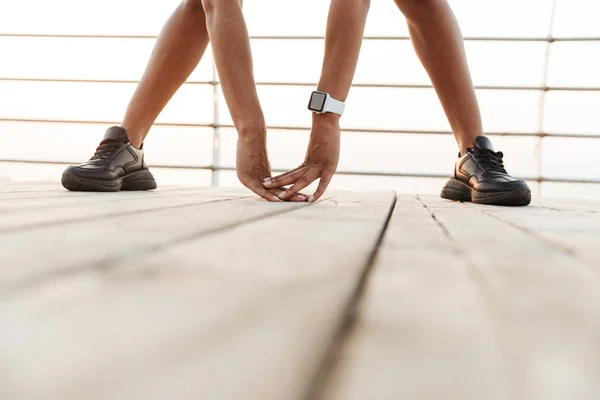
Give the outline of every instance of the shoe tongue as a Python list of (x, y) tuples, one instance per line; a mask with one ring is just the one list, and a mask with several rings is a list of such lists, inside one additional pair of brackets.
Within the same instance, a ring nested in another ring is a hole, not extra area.
[(122, 128), (117, 126), (114, 126), (108, 129), (107, 129), (104, 136), (103, 141), (109, 140), (113, 140), (121, 142), (125, 142), (128, 141), (127, 133), (126, 133), (125, 129)]
[(478, 136), (475, 140), (474, 144), (476, 148), (480, 149), (481, 150), (486, 149), (491, 151), (495, 151), (492, 143), (487, 137), (483, 136)]

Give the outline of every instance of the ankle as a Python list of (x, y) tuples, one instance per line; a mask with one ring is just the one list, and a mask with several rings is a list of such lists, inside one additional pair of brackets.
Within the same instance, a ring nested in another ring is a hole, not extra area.
[(138, 138), (134, 137), (128, 135), (129, 141), (132, 146), (139, 150), (141, 150), (143, 146), (143, 139)]
[[(479, 136), (483, 136), (483, 132), (478, 134), (472, 135), (456, 135), (457, 137), (457, 143), (459, 148), (460, 154), (460, 156), (464, 156), (469, 148), (473, 148), (475, 145), (475, 139)], [(465, 137), (464, 139), (461, 137)]]
[(137, 131), (127, 127), (124, 123), (120, 127), (124, 129), (127, 135), (129, 141), (131, 145), (138, 149), (141, 149), (142, 145), (143, 145), (144, 135)]
[(452, 131), (461, 153), (467, 149), (473, 147), (477, 138), (484, 135), (482, 127), (472, 124), (468, 124), (460, 123), (460, 121), (452, 121), (451, 123)]

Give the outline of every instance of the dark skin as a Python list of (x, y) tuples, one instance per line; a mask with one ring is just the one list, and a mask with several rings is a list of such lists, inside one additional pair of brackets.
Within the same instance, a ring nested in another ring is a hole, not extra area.
[[(266, 189), (262, 186), (263, 179), (272, 176), (266, 148), (266, 126), (256, 90), (253, 72), (253, 66), (249, 40), (240, 0), (184, 0), (167, 21), (160, 34), (144, 74), (129, 104), (122, 125), (127, 130), (130, 141), (136, 147), (140, 147), (157, 117), (175, 93), (197, 66), (210, 41), (224, 94), (238, 133), (237, 174), (242, 184), (266, 200), (276, 202), (282, 200), (277, 196), (282, 190), (277, 187)], [(308, 196), (297, 194), (285, 200), (306, 202)]]
[[(212, 46), (225, 97), (239, 135), (236, 169), (238, 177), (245, 186), (266, 200), (316, 201), (323, 195), (337, 168), (340, 150), (340, 136), (339, 117), (333, 114), (314, 115), (309, 146), (303, 163), (293, 170), (272, 178), (266, 146), (266, 125), (256, 91), (248, 35), (241, 8), (241, 0), (183, 0), (163, 28), (143, 77), (129, 105), (122, 126), (126, 129), (133, 146), (140, 147), (150, 128), (160, 112), (198, 64), (210, 41)], [(461, 33), (453, 13), (446, 0), (394, 0), (406, 18), (414, 47), (430, 77), (448, 118), (461, 152), (472, 146), (474, 138), (482, 134), (481, 118), (466, 59)], [(354, 76), (370, 0), (332, 0), (328, 19), (323, 66), (318, 90), (328, 92), (337, 100), (345, 102)], [(320, 178), (319, 187), (311, 197), (298, 192)], [(285, 185), (293, 185), (284, 192), (279, 188)]]
[[(317, 90), (327, 92), (335, 99), (346, 102), (354, 76), (359, 56), (366, 19), (370, 4), (369, 0), (331, 0), (326, 32), (325, 53), (320, 81)], [(340, 152), (340, 135), (339, 116), (331, 113), (324, 114), (314, 114), (310, 138), (304, 162), (298, 167), (285, 173), (264, 181), (263, 186), (269, 189), (286, 185), (293, 185), (278, 196), (285, 200), (289, 199), (318, 179), (320, 180), (317, 190), (309, 198), (310, 202), (317, 201), (325, 192), (337, 168)]]
[[(418, 56), (431, 79), (453, 131), (461, 154), (465, 153), (467, 148), (472, 147), (476, 137), (483, 135), (482, 121), (466, 58), (462, 35), (455, 17), (446, 0), (394, 0), (407, 20), (413, 45)], [(321, 79), (318, 90), (328, 92), (338, 100), (345, 101), (351, 84), (358, 57), (367, 9), (357, 1), (344, 3), (332, 1), (328, 22), (325, 57)], [(318, 189), (308, 201), (316, 201), (322, 196), (336, 170), (340, 151), (339, 139), (340, 131), (335, 117), (314, 116), (309, 146), (304, 163), (297, 168), (264, 182), (266, 188), (293, 185), (280, 197), (288, 199), (317, 179), (321, 179)]]
[(292, 185), (290, 188), (280, 194), (281, 198), (285, 199), (289, 198), (289, 193), (296, 193), (309, 185), (316, 180), (320, 179), (318, 187), (314, 194), (309, 197), (308, 201), (313, 202), (317, 200), (322, 196), (334, 175), (339, 161), (340, 149), (340, 135), (339, 116), (332, 114), (316, 115), (314, 118), (305, 160), (300, 166), (286, 173), (270, 179), (265, 179), (264, 183), (265, 187), (271, 188)]
[[(258, 137), (243, 137), (239, 138), (237, 143), (236, 166), (236, 170), (238, 178), (242, 184), (262, 197), (269, 201), (277, 202), (282, 201), (278, 196), (284, 191), (284, 188), (278, 187), (273, 187), (268, 190), (262, 187), (263, 180), (271, 176), (271, 168), (266, 149), (266, 137), (256, 136)], [(293, 196), (288, 200), (296, 202), (306, 202), (309, 197), (299, 193)], [(256, 144), (254, 141), (260, 141)]]

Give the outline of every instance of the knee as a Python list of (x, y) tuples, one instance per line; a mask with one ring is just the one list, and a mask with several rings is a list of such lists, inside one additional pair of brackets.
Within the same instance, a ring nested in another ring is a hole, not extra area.
[(203, 1), (201, 0), (183, 0), (183, 8), (189, 11), (203, 11)]
[(435, 3), (438, 3), (446, 0), (394, 0), (397, 5), (400, 6), (407, 6), (420, 7), (429, 6)]
[(446, 2), (446, 0), (394, 0), (394, 1), (398, 7), (409, 21), (414, 20), (418, 20), (425, 13), (429, 13), (432, 8), (437, 7)]
[(204, 10), (208, 18), (209, 17), (222, 7), (230, 7), (234, 5), (241, 6), (241, 0), (193, 0), (198, 3), (201, 3)]

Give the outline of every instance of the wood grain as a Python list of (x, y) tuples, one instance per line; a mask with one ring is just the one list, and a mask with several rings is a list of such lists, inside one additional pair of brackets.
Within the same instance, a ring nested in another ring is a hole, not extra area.
[(259, 199), (236, 200), (230, 195), (217, 193), (188, 206), (138, 212), (128, 215), (118, 215), (88, 220), (79, 220), (57, 225), (53, 225), (13, 232), (0, 233), (0, 263), (2, 270), (0, 277), (0, 291), (41, 279), (51, 278), (53, 274), (68, 273), (87, 268), (108, 268), (121, 257), (132, 257), (154, 248), (164, 246), (221, 229), (290, 210), (304, 206), (300, 203), (271, 204)]
[[(2, 375), (5, 396), (52, 399), (80, 398), (93, 399), (119, 398), (134, 399), (163, 398), (190, 399), (300, 399), (304, 397), (342, 321), (345, 309), (387, 219), (395, 195), (390, 193), (340, 196), (309, 207), (244, 200), (207, 204), (197, 212), (208, 220), (227, 215), (246, 218), (253, 213), (286, 209), (295, 211), (275, 215), (223, 231), (117, 261), (108, 270), (93, 270), (43, 283), (0, 300), (0, 323), (11, 328), (0, 332), (0, 370), (10, 370), (10, 375)], [(197, 220), (189, 215), (188, 220), (179, 219), (181, 229)], [(168, 218), (153, 219), (162, 225)], [(173, 235), (176, 227), (165, 229)]]
[(252, 197), (250, 192), (241, 190), (216, 190), (212, 191), (200, 190), (196, 191), (148, 193), (133, 193), (126, 196), (110, 195), (93, 197), (93, 200), (86, 197), (78, 197), (69, 201), (53, 199), (49, 199), (45, 202), (37, 199), (38, 203), (29, 207), (5, 210), (0, 207), (0, 233), (20, 229), (32, 228), (41, 226), (115, 216), (132, 216), (141, 212), (186, 206), (230, 198)]
[(345, 400), (364, 399), (446, 399), (450, 400), (487, 399), (511, 399), (509, 380), (506, 373), (501, 340), (498, 336), (493, 319), (465, 260), (422, 203), (416, 197), (400, 196), (378, 255), (361, 303), (358, 308), (355, 322), (339, 352), (335, 366), (320, 398)]

